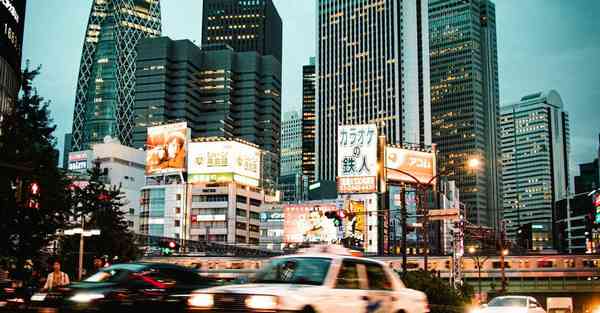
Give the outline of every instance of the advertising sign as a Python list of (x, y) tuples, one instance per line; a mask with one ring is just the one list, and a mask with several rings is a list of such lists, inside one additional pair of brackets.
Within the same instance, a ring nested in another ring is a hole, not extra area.
[(23, 35), (25, 14), (26, 0), (0, 0), (0, 56), (6, 59), (15, 72), (20, 73), (21, 62)]
[(595, 194), (597, 195), (594, 195), (595, 216), (595, 222), (596, 224), (600, 224), (600, 194)]
[(177, 123), (148, 128), (146, 148), (147, 152), (146, 157), (146, 174), (149, 175), (180, 171), (185, 171), (186, 167), (186, 161), (188, 133), (187, 123)]
[(377, 127), (373, 124), (367, 124), (363, 125), (343, 125), (338, 127), (338, 152), (337, 169), (338, 191), (341, 193), (362, 193), (377, 192), (377, 186), (376, 182), (377, 174)]
[(329, 204), (314, 204), (288, 205), (284, 206), (284, 243), (291, 243), (314, 242), (332, 243), (337, 241), (338, 227), (334, 226), (334, 221), (326, 216), (325, 213), (337, 211), (335, 203)]
[(261, 152), (259, 149), (249, 145), (234, 141), (215, 141), (213, 142), (195, 142), (189, 144), (189, 159), (188, 170), (191, 182), (228, 182), (235, 181), (253, 186), (258, 186), (261, 172)]
[(260, 214), (260, 218), (261, 222), (279, 221), (283, 221), (284, 219), (284, 213), (282, 212), (263, 212), (261, 213)]
[(392, 147), (385, 147), (385, 166), (387, 170), (387, 181), (400, 181), (412, 183), (416, 183), (415, 179), (404, 173), (409, 173), (416, 178), (423, 184), (429, 182), (435, 175), (435, 158), (434, 153), (430, 153)]
[(88, 168), (88, 161), (89, 163), (91, 157), (92, 151), (82, 151), (78, 152), (70, 152), (68, 158), (68, 169), (72, 171), (83, 172), (85, 172)]

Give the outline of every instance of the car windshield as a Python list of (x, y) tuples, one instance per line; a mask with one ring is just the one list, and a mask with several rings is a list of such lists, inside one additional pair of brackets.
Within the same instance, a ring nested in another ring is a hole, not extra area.
[(84, 280), (86, 282), (117, 282), (122, 281), (126, 279), (130, 273), (136, 272), (141, 270), (146, 267), (132, 264), (127, 264), (125, 265), (117, 265), (105, 268), (101, 270)]
[(310, 258), (280, 258), (272, 260), (256, 274), (253, 280), (256, 283), (274, 283), (297, 284), (322, 285), (328, 272), (331, 263), (331, 259), (325, 258)]
[(527, 305), (527, 299), (523, 298), (512, 298), (508, 297), (510, 298), (496, 298), (489, 302), (488, 305), (490, 307), (526, 307)]

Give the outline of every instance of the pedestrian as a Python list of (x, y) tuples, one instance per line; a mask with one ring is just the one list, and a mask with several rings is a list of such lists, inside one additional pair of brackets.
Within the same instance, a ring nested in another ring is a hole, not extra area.
[(50, 291), (56, 288), (64, 287), (70, 283), (69, 276), (65, 273), (61, 271), (61, 265), (60, 261), (56, 260), (53, 264), (53, 271), (48, 276), (45, 284), (43, 288), (44, 291)]
[(94, 274), (100, 271), (104, 266), (104, 261), (99, 257), (95, 257), (93, 263), (93, 274)]

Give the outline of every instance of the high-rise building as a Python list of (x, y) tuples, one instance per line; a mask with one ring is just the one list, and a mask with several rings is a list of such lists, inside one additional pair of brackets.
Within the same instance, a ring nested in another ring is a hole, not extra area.
[(106, 135), (118, 138), (123, 145), (131, 146), (133, 138), (136, 59), (137, 54), (136, 45), (141, 38), (161, 36), (161, 16), (159, 0), (93, 0), (91, 11), (84, 40), (76, 93), (73, 127), (73, 150), (86, 150), (91, 144), (101, 142)]
[(316, 160), (315, 156), (316, 122), (316, 99), (315, 95), (316, 89), (316, 73), (315, 58), (311, 57), (308, 65), (303, 65), (303, 85), (302, 116), (302, 174), (307, 180), (309, 184), (315, 181), (315, 170)]
[[(188, 40), (172, 40), (166, 37), (144, 39), (138, 45), (135, 97), (135, 129), (133, 139), (134, 146), (140, 148), (146, 143), (146, 127), (184, 120), (191, 129), (192, 137), (236, 137), (258, 145), (265, 152), (264, 175), (268, 182), (275, 187), (279, 171), (279, 161), (281, 118), (281, 63), (273, 56), (263, 56), (255, 52), (236, 52), (226, 45), (205, 46), (202, 50)], [(269, 190), (270, 186), (262, 186)]]
[(532, 224), (532, 229), (544, 231), (533, 241), (533, 245), (529, 247), (536, 250), (554, 248), (554, 222), (556, 218), (556, 203), (567, 197), (570, 189), (569, 166), (569, 119), (560, 96), (555, 90), (524, 96), (519, 102), (501, 107), (500, 131), (502, 152), (504, 201), (504, 219), (507, 223), (507, 232), (510, 238), (515, 238), (516, 231), (523, 225)]
[(21, 78), (21, 64), (23, 36), (25, 18), (26, 0), (6, 0), (0, 2), (0, 24), (2, 28), (0, 32), (0, 123), (4, 115), (9, 114), (13, 110), (20, 86)]
[(372, 123), (378, 125), (379, 133), (386, 136), (389, 143), (431, 144), (429, 68), (429, 48), (427, 0), (318, 0), (317, 5), (317, 134), (316, 144), (318, 180), (332, 181), (336, 179), (337, 139), (339, 125)]
[(595, 160), (589, 163), (585, 163), (579, 164), (579, 170), (580, 174), (577, 176), (575, 176), (574, 183), (574, 188), (575, 194), (585, 193), (589, 193), (594, 190), (600, 188), (600, 172), (599, 159), (595, 159)]
[[(431, 73), (431, 101), (433, 142), (437, 144), (439, 172), (448, 174), (448, 179), (456, 181), (461, 193), (461, 200), (468, 208), (468, 220), (476, 224), (496, 227), (500, 225), (502, 208), (501, 181), (499, 150), (499, 138), (496, 131), (499, 117), (499, 98), (495, 6), (491, 0), (430, 0), (429, 5), (429, 22)], [(468, 168), (468, 160), (478, 158), (482, 165), (478, 169)]]
[(282, 192), (282, 200), (290, 202), (302, 200), (304, 187), (302, 169), (302, 160), (303, 154), (302, 143), (302, 126), (303, 122), (298, 113), (299, 112), (288, 112), (284, 118), (282, 124), (281, 155), (281, 162), (279, 184), (279, 188)]
[(272, 0), (203, 0), (202, 30), (202, 46), (223, 43), (229, 45), (237, 52), (255, 51), (263, 55), (274, 55), (280, 63), (282, 59), (282, 21)]
[(70, 133), (66, 133), (64, 137), (63, 155), (63, 159), (62, 168), (67, 170), (68, 166), (68, 159), (69, 153), (74, 150), (72, 150), (72, 134)]

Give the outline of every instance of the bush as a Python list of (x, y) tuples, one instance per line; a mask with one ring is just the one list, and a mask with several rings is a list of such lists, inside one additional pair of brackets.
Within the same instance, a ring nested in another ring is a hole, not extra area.
[(438, 277), (432, 272), (420, 270), (418, 271), (410, 271), (403, 280), (407, 287), (413, 289), (421, 291), (427, 295), (431, 310), (431, 313), (445, 313), (464, 312), (465, 305), (470, 302), (473, 291), (471, 287), (466, 285), (459, 289), (454, 288), (449, 284), (448, 280)]

